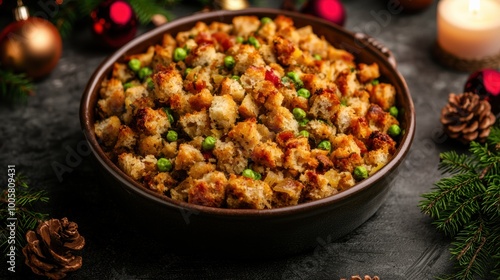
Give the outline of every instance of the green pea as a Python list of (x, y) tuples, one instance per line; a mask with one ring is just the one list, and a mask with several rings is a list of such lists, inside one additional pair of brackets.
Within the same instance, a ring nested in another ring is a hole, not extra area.
[(217, 140), (215, 137), (209, 136), (205, 138), (202, 143), (202, 149), (205, 150), (210, 150), (214, 149), (215, 145), (215, 144)]
[(287, 85), (293, 82), (288, 76), (284, 76), (281, 78), (281, 82), (286, 85)]
[(174, 51), (174, 61), (181, 61), (185, 59), (187, 55), (187, 53), (186, 49), (177, 47)]
[(303, 109), (299, 108), (294, 108), (293, 111), (292, 110), (294, 116), (296, 120), (301, 120), (305, 118), (307, 114), (306, 113)]
[(392, 106), (389, 110), (389, 114), (394, 117), (397, 118), (399, 113), (398, 109), (396, 108), (398, 107)]
[(371, 84), (374, 85), (378, 85), (379, 84), (379, 80), (377, 79), (373, 80), (372, 80)]
[(169, 130), (166, 137), (167, 141), (172, 142), (173, 142), (177, 141), (178, 137), (178, 133), (177, 132), (173, 130)]
[(316, 54), (312, 57), (317, 60), (322, 60), (322, 59), (321, 55), (317, 54)]
[(255, 179), (255, 172), (253, 170), (249, 169), (245, 169), (244, 171), (243, 169), (242, 176), (249, 178), (254, 179)]
[(298, 121), (298, 122), (301, 127), (303, 127), (307, 125), (309, 121), (309, 119), (305, 118), (302, 119)]
[(354, 178), (358, 180), (362, 180), (368, 178), (368, 173), (367, 169), (363, 166), (356, 166), (353, 172)]
[(309, 138), (310, 135), (308, 131), (304, 130), (301, 130), (299, 133), (299, 135), (305, 137), (305, 138)]
[(350, 67), (350, 72), (352, 73), (356, 71), (356, 68), (352, 67), (351, 69)]
[(185, 72), (185, 76), (189, 75), (189, 73), (194, 69), (190, 68), (186, 68), (184, 74)]
[(243, 43), (244, 42), (244, 38), (241, 36), (237, 36), (236, 38), (236, 42), (239, 43)]
[(148, 78), (147, 76), (146, 82), (145, 80), (148, 89), (154, 89), (154, 84), (153, 80), (150, 76)]
[(394, 124), (389, 127), (388, 132), (387, 132), (390, 136), (395, 137), (399, 136), (401, 132), (401, 129), (398, 125)]
[(341, 100), (341, 105), (344, 106), (344, 107), (348, 105), (347, 99), (343, 98)]
[(172, 165), (171, 161), (165, 158), (160, 158), (159, 160), (158, 158), (157, 164), (158, 170), (161, 172), (166, 172), (171, 171), (173, 166)]
[(166, 107), (163, 108), (163, 109), (166, 114), (167, 114), (168, 120), (171, 125), (175, 122), (175, 120), (173, 116), (173, 112), (170, 108)]
[(123, 87), (124, 91), (125, 91), (130, 88), (134, 86), (133, 85), (131, 82), (126, 82), (128, 83), (123, 84)]
[(272, 20), (272, 19), (268, 17), (263, 17), (261, 20), (261, 24), (267, 24), (273, 21)]
[(235, 66), (235, 60), (233, 56), (226, 56), (224, 59), (224, 64), (226, 68), (231, 69)]
[(261, 48), (260, 47), (260, 44), (258, 40), (254, 37), (252, 36), (248, 38), (248, 42), (252, 45), (257, 49)]
[(260, 180), (262, 177), (263, 176), (259, 173), (255, 171), (253, 171), (254, 175), (254, 179), (256, 180)]
[(327, 152), (331, 151), (331, 144), (328, 140), (324, 140), (322, 141), (318, 144), (318, 148), (324, 150), (329, 151)]
[(294, 72), (288, 72), (287, 75), (295, 84), (297, 88), (301, 88), (303, 87), (303, 83), (300, 78), (298, 73)]
[(147, 67), (145, 67), (141, 68), (138, 72), (138, 77), (142, 80), (151, 75), (152, 75), (153, 72), (151, 68)]
[(240, 77), (236, 75), (234, 75), (230, 78), (237, 81), (241, 80), (240, 79)]
[(307, 99), (309, 98), (311, 94), (310, 95), (310, 91), (305, 88), (302, 88), (297, 91), (298, 96), (299, 96), (303, 97)]
[(136, 72), (140, 70), (141, 68), (141, 61), (138, 59), (132, 59), (128, 62), (128, 66), (132, 71)]

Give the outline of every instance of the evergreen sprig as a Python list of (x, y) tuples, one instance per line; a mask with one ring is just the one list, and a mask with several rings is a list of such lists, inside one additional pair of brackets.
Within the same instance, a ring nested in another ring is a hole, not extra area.
[[(57, 13), (50, 19), (52, 22), (58, 29), (62, 37), (67, 37), (72, 34), (75, 24), (79, 21), (90, 17), (91, 12), (99, 6), (104, 1), (100, 0), (82, 0), (80, 1), (65, 1), (61, 4)], [(173, 19), (172, 14), (166, 9), (178, 3), (178, 0), (128, 0), (133, 9), (141, 25), (146, 25), (150, 23), (154, 14), (162, 14), (169, 20)]]
[(461, 279), (465, 280), (488, 277), (495, 277), (500, 280), (500, 123), (498, 123), (493, 127), (485, 144), (473, 142), (469, 145), (469, 154), (459, 154), (454, 151), (445, 152), (440, 154), (440, 160), (439, 169), (450, 176), (441, 179), (435, 183), (435, 188), (430, 192), (422, 195), (423, 199), (419, 204), (421, 211), (434, 219), (433, 224), (441, 231), (452, 238), (450, 249), (451, 256), (454, 261), (455, 273), (451, 275), (447, 275), (439, 279)]
[[(19, 173), (15, 178), (16, 189), (15, 196), (15, 212), (17, 220), (15, 234), (16, 232), (15, 243), (16, 245), (25, 244), (25, 235), (27, 231), (35, 228), (40, 220), (46, 220), (48, 214), (38, 212), (41, 203), (47, 203), (49, 199), (45, 190), (36, 190), (29, 188), (27, 178)], [(8, 206), (8, 193), (6, 189), (0, 195), (1, 208), (0, 211), (0, 216), (4, 222), (10, 217)], [(2, 242), (0, 245), (1, 252), (6, 251), (9, 246), (7, 237), (10, 233), (7, 228), (3, 227), (0, 230), (0, 235)]]
[(3, 103), (13, 104), (18, 103), (24, 103), (27, 101), (27, 97), (32, 94), (33, 90), (33, 86), (32, 82), (24, 73), (18, 74), (11, 71), (0, 68), (0, 102)]

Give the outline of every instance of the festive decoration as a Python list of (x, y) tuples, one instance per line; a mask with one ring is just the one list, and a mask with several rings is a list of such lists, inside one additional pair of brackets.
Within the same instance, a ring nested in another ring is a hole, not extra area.
[(491, 127), (495, 122), (495, 117), (491, 111), (491, 107), (488, 102), (479, 98), (479, 96), (472, 93), (464, 93), (459, 95), (451, 94), (449, 96), (449, 102), (442, 110), (440, 120), (444, 127), (445, 132), (447, 133), (449, 137), (456, 139), (464, 143), (468, 143), (474, 141), (484, 142), (490, 132)]
[[(316, 16), (321, 18), (332, 22), (338, 25), (343, 26), (345, 22), (346, 16), (345, 10), (340, 0), (315, 0), (305, 1), (305, 3), (296, 3), (299, 1), (293, 0), (284, 0), (280, 8), (284, 10), (295, 11), (300, 10), (300, 12)], [(304, 2), (303, 0), (298, 2)], [(299, 6), (299, 8), (296, 7)]]
[[(20, 174), (18, 174), (12, 179), (15, 181), (16, 203), (15, 213), (17, 218), (16, 229), (15, 244), (24, 244), (25, 242), (24, 238), (27, 231), (35, 228), (39, 220), (45, 219), (48, 215), (37, 211), (38, 209), (43, 203), (47, 203), (49, 199), (45, 190), (36, 190), (29, 187), (27, 178)], [(0, 230), (0, 239), (2, 243), (0, 246), (0, 251), (5, 252), (12, 244), (8, 243), (8, 239), (7, 237), (10, 233), (6, 227), (2, 227)], [(8, 190), (6, 187), (0, 195), (0, 202), (6, 206), (8, 203)], [(0, 217), (10, 217), (12, 213), (7, 206), (0, 208)], [(9, 173), (9, 178), (11, 178)]]
[(402, 11), (406, 13), (415, 13), (420, 12), (428, 8), (433, 2), (433, 0), (399, 0), (399, 3), (403, 9)]
[(450, 252), (455, 262), (455, 273), (438, 279), (461, 279), (465, 280), (480, 279), (500, 279), (500, 263), (497, 259), (500, 255), (500, 209), (499, 205), (500, 189), (498, 178), (500, 171), (500, 122), (492, 128), (486, 144), (472, 142), (469, 149), (470, 155), (460, 155), (453, 151), (446, 152), (441, 154), (439, 168), (444, 173), (450, 174), (451, 177), (443, 178), (436, 183), (434, 190), (423, 195), (423, 199), (419, 204), (421, 211), (435, 219), (433, 223), (437, 228), (452, 238)]
[(78, 270), (82, 265), (82, 260), (81, 256), (75, 256), (74, 253), (83, 249), (86, 240), (79, 234), (77, 224), (73, 222), (69, 222), (67, 218), (61, 219), (51, 219), (47, 221), (40, 222), (35, 231), (31, 230), (27, 232), (26, 236), (27, 244), (22, 251), (26, 259), (25, 262), (32, 270), (36, 274), (45, 276), (51, 279), (61, 279), (65, 277), (66, 273)]
[(92, 31), (101, 41), (106, 46), (112, 48), (117, 48), (122, 46), (126, 43), (133, 39), (136, 33), (138, 24), (136, 16), (132, 8), (128, 2), (121, 0), (109, 0), (100, 4), (96, 9), (91, 12), (91, 17), (93, 21)]
[(25, 6), (21, 5), (15, 9), (15, 17), (16, 21), (8, 25), (0, 34), (0, 61), (3, 67), (18, 72), (24, 72), (28, 76), (34, 78), (40, 78), (50, 73), (57, 64), (61, 55), (62, 49), (62, 41), (57, 29), (51, 23), (44, 19), (29, 16), (28, 10)]
[(474, 73), (470, 75), (464, 87), (464, 92), (472, 92), (480, 96), (481, 99), (484, 99), (490, 102), (491, 107), (494, 114), (500, 114), (500, 71), (492, 69), (484, 69)]
[(32, 95), (33, 89), (33, 85), (31, 80), (23, 73), (18, 74), (13, 72), (14, 71), (6, 70), (0, 68), (0, 104), (10, 104), (25, 103), (28, 96)]
[(343, 26), (345, 22), (346, 16), (345, 10), (340, 0), (310, 0), (305, 3), (301, 10), (304, 13), (313, 15), (329, 21), (341, 26)]

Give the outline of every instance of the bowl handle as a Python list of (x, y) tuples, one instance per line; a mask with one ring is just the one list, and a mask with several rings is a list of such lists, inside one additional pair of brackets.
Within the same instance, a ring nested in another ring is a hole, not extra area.
[(364, 42), (369, 44), (379, 50), (382, 54), (386, 56), (390, 64), (395, 68), (397, 67), (396, 59), (392, 52), (385, 46), (374, 38), (364, 33), (358, 32), (354, 34), (354, 35), (356, 39)]

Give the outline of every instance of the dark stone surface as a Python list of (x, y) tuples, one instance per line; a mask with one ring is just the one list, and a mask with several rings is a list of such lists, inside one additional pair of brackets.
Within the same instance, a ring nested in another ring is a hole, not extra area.
[[(460, 92), (467, 78), (467, 73), (459, 73), (444, 68), (432, 61), (430, 49), (436, 38), (436, 5), (418, 14), (391, 13), (385, 1), (351, 0), (344, 1), (348, 16), (346, 27), (351, 30), (368, 33), (390, 48), (395, 54), (400, 71), (408, 83), (417, 111), (417, 131), (411, 151), (400, 168), (389, 198), (376, 214), (363, 225), (340, 240), (329, 240), (327, 236), (319, 236), (316, 250), (279, 259), (243, 261), (235, 259), (169, 251), (167, 244), (177, 241), (153, 239), (138, 223), (132, 223), (107, 187), (90, 158), (85, 153), (78, 115), (80, 98), (87, 82), (95, 68), (110, 53), (96, 49), (88, 30), (82, 29), (69, 40), (65, 41), (63, 55), (58, 65), (48, 78), (36, 83), (36, 96), (30, 97), (27, 105), (14, 107), (0, 106), (0, 160), (1, 174), (6, 174), (7, 164), (14, 164), (18, 173), (23, 173), (29, 177), (31, 186), (49, 190), (50, 201), (46, 210), (54, 218), (67, 217), (79, 224), (81, 234), (86, 238), (87, 244), (83, 252), (84, 265), (82, 269), (70, 275), (69, 279), (336, 279), (358, 274), (377, 275), (384, 279), (430, 279), (451, 271), (448, 249), (449, 241), (431, 225), (431, 220), (420, 212), (417, 206), (423, 193), (429, 191), (440, 176), (437, 166), (439, 152), (459, 147), (442, 136), (439, 115), (450, 92)], [(4, 267), (0, 273), (0, 278), (14, 278), (29, 279), (34, 277), (23, 263), (23, 257), (18, 253), (16, 274), (8, 273)], [(175, 7), (174, 12), (178, 17), (188, 15), (195, 7)], [(57, 175), (52, 166), (57, 163), (67, 165), (72, 171)], [(82, 154), (78, 158), (70, 155), (79, 149)], [(267, 1), (252, 1), (256, 5), (266, 5)]]

